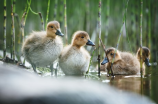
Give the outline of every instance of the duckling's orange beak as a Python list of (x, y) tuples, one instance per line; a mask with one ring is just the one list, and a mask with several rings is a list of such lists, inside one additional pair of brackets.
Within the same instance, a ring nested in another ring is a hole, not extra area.
[(95, 46), (95, 45), (92, 41), (88, 39), (88, 43), (87, 41), (86, 45)]
[(56, 33), (55, 34), (63, 37), (64, 35), (65, 34), (61, 33), (61, 31), (57, 29)]
[(150, 61), (149, 63), (149, 58), (147, 58), (145, 59), (145, 63), (149, 68), (151, 65)]
[(103, 65), (109, 62), (108, 58), (106, 56), (101, 64), (102, 65)]

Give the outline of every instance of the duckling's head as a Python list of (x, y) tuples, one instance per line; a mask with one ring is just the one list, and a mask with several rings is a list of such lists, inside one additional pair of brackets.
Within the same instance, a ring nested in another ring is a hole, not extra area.
[(80, 48), (82, 46), (88, 45), (93, 46), (95, 46), (95, 44), (90, 40), (89, 35), (87, 32), (83, 31), (78, 31), (74, 33), (71, 44), (74, 46), (77, 46), (75, 47)]
[[(150, 52), (149, 48), (145, 47), (142, 47), (142, 58), (144, 63), (145, 61), (145, 63), (148, 67), (152, 65), (149, 63), (150, 56)], [(137, 52), (137, 57), (140, 61), (140, 47)]]
[(64, 34), (62, 34), (60, 29), (60, 25), (58, 21), (52, 21), (47, 24), (47, 28), (46, 32), (47, 30), (47, 35), (48, 37), (52, 37), (55, 38), (57, 36), (55, 35), (64, 36)]
[(120, 54), (118, 50), (116, 50), (116, 54), (115, 52), (115, 48), (112, 47), (107, 49), (105, 55), (106, 53), (106, 56), (101, 64), (103, 65), (109, 62), (111, 63), (113, 59), (114, 55), (114, 52), (115, 54), (115, 58), (113, 62), (115, 62), (121, 59), (121, 58)]

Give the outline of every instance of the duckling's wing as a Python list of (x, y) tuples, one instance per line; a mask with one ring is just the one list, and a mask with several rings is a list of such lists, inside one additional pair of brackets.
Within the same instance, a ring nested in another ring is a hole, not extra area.
[(139, 61), (137, 60), (136, 56), (128, 52), (121, 52), (121, 54), (122, 60), (126, 62), (127, 65), (128, 63), (130, 67), (131, 64), (131, 66), (135, 65), (135, 63)]
[(31, 46), (33, 47), (28, 47), (28, 49), (25, 49), (28, 51), (25, 51), (25, 56), (28, 61), (30, 60), (34, 63), (36, 64), (37, 62), (38, 64), (41, 59), (42, 61), (42, 57), (41, 54), (43, 53), (42, 50), (43, 47), (39, 45), (35, 45), (37, 44), (33, 45)]
[[(117, 66), (116, 68), (115, 66), (116, 70), (118, 70), (118, 74), (137, 74), (139, 70), (140, 67), (132, 65), (129, 64), (122, 60), (118, 63), (117, 63), (116, 67)], [(120, 71), (120, 72), (119, 73), (119, 71)]]
[(44, 44), (42, 42), (44, 41), (42, 41), (44, 36), (45, 36), (44, 32), (41, 32), (42, 33), (40, 36), (40, 32), (36, 32), (35, 32), (31, 33), (31, 34), (25, 41), (22, 48), (23, 55), (25, 56), (26, 60), (30, 62), (30, 61), (34, 63), (35, 62), (37, 62), (42, 59), (39, 55), (43, 53), (42, 52), (44, 49)]
[(44, 35), (44, 33), (41, 34), (41, 36), (39, 32), (35, 32), (31, 33), (31, 34), (25, 41), (22, 48), (23, 51), (28, 53), (33, 50), (40, 46), (40, 45), (42, 41), (42, 39)]

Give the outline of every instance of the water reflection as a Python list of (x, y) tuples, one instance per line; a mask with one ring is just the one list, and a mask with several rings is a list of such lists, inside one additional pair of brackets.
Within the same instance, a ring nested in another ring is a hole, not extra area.
[(140, 74), (136, 75), (116, 75), (114, 79), (110, 77), (107, 77), (107, 73), (105, 72), (101, 72), (101, 76), (100, 78), (102, 82), (103, 83), (108, 84), (119, 89), (121, 91), (123, 90), (132, 92), (147, 96), (158, 103), (158, 98), (157, 100), (158, 92), (158, 80), (157, 82), (158, 76), (158, 72), (157, 67), (153, 67), (151, 68), (146, 68), (146, 73), (141, 79), (141, 75)]
[(109, 84), (118, 88), (121, 90), (125, 90), (135, 92), (140, 93), (141, 83), (141, 81), (139, 75), (135, 76), (130, 76), (116, 75), (114, 79), (109, 78), (111, 77), (106, 77), (104, 78), (109, 79), (110, 83), (109, 81)]

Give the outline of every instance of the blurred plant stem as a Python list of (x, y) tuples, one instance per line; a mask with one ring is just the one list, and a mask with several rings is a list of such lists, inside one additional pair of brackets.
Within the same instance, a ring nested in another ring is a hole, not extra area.
[[(124, 46), (124, 50), (127, 50), (126, 47), (125, 43), (126, 45), (126, 36), (127, 38), (128, 44), (131, 52), (132, 50), (132, 49), (130, 41), (128, 34), (127, 28), (126, 17), (126, 13), (125, 15), (125, 20), (124, 31), (125, 33), (123, 41), (125, 42), (123, 42)], [(127, 7), (126, 10), (123, 12), (127, 12)], [(125, 1), (126, 1), (127, 0), (125, 0)]]
[[(101, 0), (99, 0), (99, 3), (98, 10), (99, 8), (98, 13), (98, 27), (99, 35), (98, 37), (100, 40), (101, 36)], [(98, 41), (98, 75), (100, 78), (100, 41)]]
[(86, 30), (89, 34), (90, 30), (90, 26), (89, 19), (90, 12), (89, 7), (89, 2), (91, 1), (87, 0), (86, 1), (86, 24), (85, 24), (86, 26)]
[(30, 1), (29, 3), (28, 0), (27, 0), (27, 4), (30, 5), (28, 6), (31, 12), (36, 15), (39, 15), (41, 20), (42, 28), (44, 31), (44, 24), (43, 17), (41, 13), (42, 12), (39, 12), (37, 13), (32, 10), (30, 6), (31, 5), (31, 0)]
[(141, 6), (140, 19), (140, 66), (141, 78), (143, 74), (142, 66), (143, 62), (142, 55), (142, 26), (143, 12), (143, 0), (141, 0)]
[(66, 4), (66, 0), (64, 0), (64, 28), (65, 32), (64, 30), (65, 38), (65, 44), (68, 44), (68, 40), (67, 31), (67, 11), (66, 13), (67, 9)]
[(45, 30), (47, 27), (47, 25), (49, 13), (50, 4), (50, 0), (48, 0), (47, 12), (45, 25)]
[[(21, 29), (22, 39), (22, 43), (24, 43), (24, 30), (26, 17), (27, 13), (25, 12), (24, 11), (21, 21)], [(24, 66), (25, 64), (25, 59), (24, 57), (23, 64)]]
[[(24, 38), (25, 38), (25, 35), (24, 35), (24, 27), (25, 27), (25, 23), (30, 9), (30, 5), (31, 5), (31, 0), (30, 0), (29, 4), (27, 3), (25, 7), (25, 9), (21, 20), (21, 34), (22, 34), (22, 43), (24, 43)], [(25, 65), (25, 57), (22, 63), (23, 65)], [(28, 0), (27, 1), (28, 2)], [(30, 4), (30, 5), (29, 5)]]
[(106, 17), (105, 15), (106, 20), (105, 33), (105, 37), (104, 44), (107, 45), (107, 40), (108, 42), (107, 37), (108, 39), (108, 33), (109, 29), (108, 31), (109, 25), (109, 20), (110, 6), (110, 0), (107, 0), (106, 3)]
[(57, 14), (57, 5), (58, 1), (56, 0), (55, 0), (54, 13), (54, 20), (56, 20)]
[(15, 0), (12, 0), (11, 9), (11, 15), (12, 19), (11, 26), (12, 30), (11, 28), (11, 60), (12, 58), (14, 62), (15, 58), (15, 34), (14, 21), (15, 7)]
[(64, 5), (63, 7), (64, 3), (63, 5), (64, 1), (62, 0), (60, 0), (59, 9), (59, 21), (61, 29), (63, 29), (63, 15)]
[(149, 0), (147, 4), (148, 4), (148, 41), (149, 39), (148, 44), (148, 48), (151, 49), (151, 4)]
[(4, 22), (3, 27), (4, 25), (4, 30), (3, 43), (3, 59), (5, 59), (6, 55), (6, 20), (7, 16), (6, 5), (6, 0), (4, 0)]
[(16, 52), (16, 56), (18, 60), (18, 62), (21, 62), (20, 56), (21, 56), (20, 52), (21, 54), (21, 32), (20, 27), (21, 23), (20, 25), (20, 20), (18, 14), (15, 13), (14, 15), (17, 21), (18, 27), (18, 31), (19, 29), (18, 35), (15, 36), (17, 37), (16, 40), (17, 38), (16, 44), (16, 48), (15, 46)]

